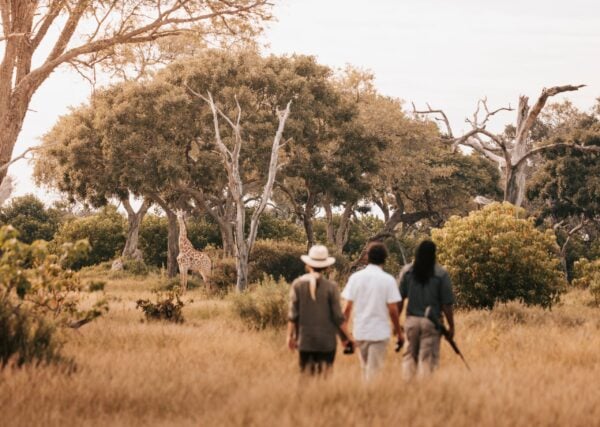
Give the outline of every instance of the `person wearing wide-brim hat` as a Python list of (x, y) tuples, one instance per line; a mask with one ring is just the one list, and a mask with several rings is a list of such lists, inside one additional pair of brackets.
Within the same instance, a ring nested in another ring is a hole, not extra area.
[(335, 258), (330, 256), (326, 247), (321, 245), (316, 245), (309, 249), (308, 255), (302, 255), (301, 259), (305, 263), (308, 273), (296, 279), (292, 284), (290, 292), (290, 304), (288, 318), (288, 324), (287, 343), (290, 350), (299, 350), (300, 368), (301, 372), (312, 374), (326, 374), (334, 363), (337, 342), (336, 338), (338, 334), (344, 339), (344, 345), (352, 346), (353, 344), (345, 324), (345, 318), (341, 309), (340, 294), (337, 285), (324, 277), (322, 272), (335, 263)]

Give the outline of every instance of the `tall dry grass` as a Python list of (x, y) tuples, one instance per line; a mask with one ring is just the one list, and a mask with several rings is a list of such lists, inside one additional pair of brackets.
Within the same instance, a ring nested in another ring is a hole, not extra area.
[(355, 356), (344, 356), (339, 352), (332, 377), (327, 380), (309, 380), (298, 377), (296, 356), (285, 348), (283, 330), (250, 331), (232, 315), (227, 300), (204, 300), (199, 290), (189, 294), (196, 301), (183, 309), (187, 323), (178, 325), (140, 323), (141, 313), (135, 310), (135, 299), (149, 296), (153, 278), (143, 283), (124, 279), (108, 281), (107, 294), (112, 295), (111, 310), (108, 316), (69, 334), (65, 352), (77, 360), (78, 372), (68, 375), (51, 366), (0, 371), (0, 426), (172, 426), (363, 426), (405, 425), (416, 426), (458, 425), (523, 426), (600, 426), (600, 309), (589, 306), (590, 296), (577, 290), (569, 293), (562, 304), (549, 312), (512, 304), (487, 312), (457, 313), (457, 339), (474, 371), (469, 373), (444, 343), (441, 367), (431, 378), (411, 383), (402, 382), (400, 357), (390, 349), (384, 373), (379, 380), (367, 385), (362, 383), (358, 361)]

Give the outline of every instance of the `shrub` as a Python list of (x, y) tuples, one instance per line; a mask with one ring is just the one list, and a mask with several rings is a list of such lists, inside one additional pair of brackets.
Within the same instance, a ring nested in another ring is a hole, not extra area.
[(594, 298), (597, 305), (600, 304), (600, 259), (592, 261), (582, 258), (574, 263), (574, 277), (572, 284), (575, 286), (583, 287), (588, 289)]
[(211, 284), (220, 291), (225, 291), (232, 287), (236, 284), (237, 276), (236, 262), (234, 258), (213, 259), (213, 267), (211, 279)]
[(249, 266), (250, 268), (249, 280), (251, 283), (260, 280), (265, 275), (269, 275), (277, 279), (282, 278), (290, 282), (305, 272), (305, 267), (299, 256), (306, 253), (306, 245), (284, 241), (262, 240), (256, 242), (252, 249)]
[(31, 243), (36, 240), (44, 240), (48, 241), (52, 240), (59, 227), (61, 219), (61, 213), (56, 209), (46, 209), (42, 201), (33, 195), (26, 195), (21, 197), (13, 198), (8, 205), (0, 209), (0, 223), (7, 225), (11, 225), (19, 232), (20, 240), (25, 243)]
[(47, 362), (59, 360), (61, 344), (55, 333), (57, 327), (69, 327), (78, 328), (99, 316), (108, 309), (106, 302), (102, 299), (89, 309), (83, 310), (79, 307), (81, 287), (78, 276), (70, 270), (63, 269), (60, 262), (74, 252), (80, 251), (87, 246), (85, 242), (70, 243), (63, 246), (59, 254), (50, 253), (47, 242), (37, 241), (30, 245), (18, 241), (16, 230), (10, 226), (0, 228), (0, 365), (4, 366), (11, 360), (15, 360), (17, 365), (33, 362)]
[(60, 353), (62, 342), (56, 337), (56, 326), (46, 318), (38, 316), (25, 307), (13, 305), (10, 301), (4, 299), (0, 301), (0, 368), (4, 367), (9, 363), (13, 363), (17, 366), (30, 363), (51, 363), (63, 360)]
[(507, 203), (493, 203), (479, 211), (471, 212), (466, 218), (452, 217), (442, 229), (432, 230), (432, 236), (438, 247), (440, 263), (447, 267), (456, 290), (458, 304), (465, 307), (492, 309), (496, 303), (503, 303), (514, 300), (520, 301), (527, 305), (539, 305), (547, 309), (557, 301), (565, 288), (565, 284), (558, 257), (559, 250), (552, 230), (541, 232), (535, 228), (532, 220), (524, 219), (524, 210)]
[(159, 320), (177, 323), (183, 323), (184, 321), (182, 310), (184, 303), (180, 298), (178, 293), (178, 289), (173, 289), (164, 294), (161, 292), (156, 292), (156, 302), (153, 302), (148, 299), (139, 299), (136, 303), (136, 308), (140, 308), (143, 312), (147, 321), (152, 321)]
[(101, 280), (93, 280), (88, 282), (88, 286), (87, 287), (89, 292), (93, 292), (104, 291), (106, 284), (106, 282)]
[(289, 285), (283, 280), (276, 281), (271, 277), (265, 276), (262, 281), (242, 293), (232, 294), (233, 309), (235, 314), (250, 327), (248, 328), (260, 330), (269, 327), (280, 327), (286, 324), (287, 320)]
[[(302, 227), (287, 219), (283, 219), (276, 216), (270, 212), (266, 212), (261, 216), (260, 225), (257, 235), (257, 238), (261, 240), (272, 240), (281, 241), (283, 240), (301, 244), (306, 241), (305, 233)], [(251, 217), (251, 215), (247, 215), (247, 219)]]
[(150, 271), (149, 267), (145, 263), (144, 261), (140, 260), (131, 259), (127, 259), (123, 261), (123, 270), (128, 273), (133, 275), (144, 276), (148, 275)]
[(79, 269), (85, 266), (97, 264), (111, 259), (121, 252), (124, 246), (126, 238), (125, 233), (125, 220), (116, 210), (115, 206), (108, 206), (98, 213), (90, 216), (76, 218), (64, 224), (57, 233), (54, 240), (56, 246), (60, 247), (62, 244), (79, 240), (86, 239), (92, 248), (88, 254), (81, 253), (69, 259), (68, 267), (74, 269)]

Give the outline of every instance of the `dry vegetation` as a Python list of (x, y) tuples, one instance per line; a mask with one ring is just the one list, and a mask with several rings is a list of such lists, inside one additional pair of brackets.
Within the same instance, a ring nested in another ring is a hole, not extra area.
[(227, 300), (207, 300), (199, 289), (188, 294), (195, 301), (184, 308), (185, 324), (140, 323), (143, 314), (135, 309), (135, 299), (148, 296), (158, 280), (150, 278), (142, 282), (131, 279), (107, 280), (106, 292), (111, 298), (111, 311), (107, 316), (70, 334), (65, 352), (76, 359), (79, 371), (69, 375), (51, 367), (6, 369), (0, 373), (0, 402), (1, 424), (5, 426), (101, 426), (176, 425), (180, 426), (271, 425), (341, 426), (352, 425), (492, 425), (503, 426), (558, 425), (581, 426), (597, 425), (600, 418), (600, 309), (590, 306), (591, 297), (583, 291), (572, 291), (550, 312), (511, 304), (490, 312), (475, 311), (458, 314), (458, 340), (473, 369), (470, 374), (443, 343), (442, 367), (432, 378), (410, 384), (402, 382), (399, 356), (390, 349), (384, 378), (367, 386), (360, 381), (358, 359), (339, 353), (334, 374), (328, 381), (299, 379), (295, 357), (284, 347), (284, 330), (250, 331), (232, 315)]

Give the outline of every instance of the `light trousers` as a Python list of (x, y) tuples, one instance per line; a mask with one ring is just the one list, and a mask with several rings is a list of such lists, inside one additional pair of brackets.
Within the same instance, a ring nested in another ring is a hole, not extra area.
[(416, 375), (420, 377), (425, 376), (433, 372), (439, 363), (441, 333), (436, 329), (434, 324), (428, 319), (424, 317), (408, 316), (405, 323), (405, 332), (408, 343), (406, 350), (403, 356), (403, 375), (406, 380), (410, 380)]
[(370, 381), (374, 379), (383, 366), (387, 350), (388, 340), (383, 340), (381, 341), (358, 341), (357, 343), (359, 351), (359, 356), (364, 379)]

